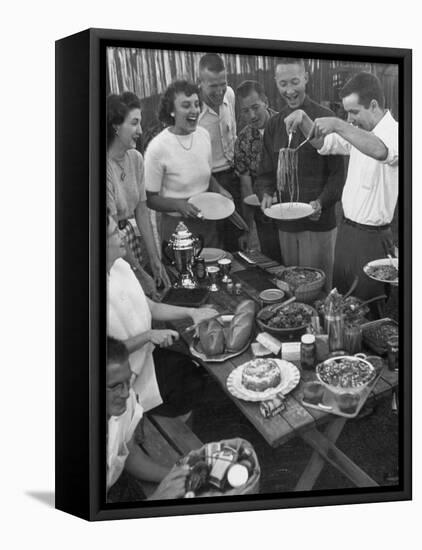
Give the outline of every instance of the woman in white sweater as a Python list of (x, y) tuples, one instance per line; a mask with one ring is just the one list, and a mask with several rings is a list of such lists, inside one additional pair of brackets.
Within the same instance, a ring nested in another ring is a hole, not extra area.
[(193, 196), (208, 191), (218, 192), (230, 198), (230, 194), (223, 189), (211, 175), (212, 162), (210, 137), (206, 129), (198, 126), (198, 119), (201, 109), (199, 90), (196, 85), (185, 80), (177, 80), (167, 88), (161, 100), (158, 119), (169, 125), (149, 143), (145, 156), (145, 177), (148, 206), (153, 209), (162, 213), (161, 220), (161, 239), (167, 241), (174, 231), (178, 223), (182, 220), (192, 233), (201, 235), (205, 246), (218, 246), (215, 222), (198, 217), (199, 210), (187, 200)]

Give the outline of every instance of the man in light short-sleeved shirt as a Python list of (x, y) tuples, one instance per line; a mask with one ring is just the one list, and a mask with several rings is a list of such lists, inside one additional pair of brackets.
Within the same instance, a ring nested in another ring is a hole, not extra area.
[[(393, 218), (398, 196), (398, 125), (389, 111), (384, 108), (385, 100), (381, 84), (376, 76), (369, 73), (359, 73), (348, 81), (340, 93), (344, 108), (348, 115), (348, 122), (335, 117), (318, 118), (314, 122), (314, 138), (312, 143), (322, 155), (331, 154), (350, 155), (346, 182), (343, 189), (342, 202), (344, 218), (339, 228), (335, 252), (333, 283), (341, 293), (346, 292), (357, 274), (360, 280), (353, 295), (366, 299), (381, 294), (384, 290), (382, 284), (372, 280), (364, 274), (362, 268), (369, 261), (385, 257), (393, 251), (393, 239), (390, 225)], [(294, 131), (299, 125), (302, 131), (310, 132), (313, 123), (303, 112), (295, 111), (286, 121), (287, 131)]]
[[(226, 70), (222, 58), (217, 54), (209, 53), (202, 57), (199, 64), (199, 69), (201, 97), (203, 103), (201, 112), (199, 116), (198, 125), (206, 129), (210, 135), (212, 152), (212, 174), (219, 184), (231, 194), (235, 203), (237, 211), (241, 212), (241, 204), (240, 181), (234, 169), (234, 149), (236, 138), (235, 95), (233, 89), (227, 85)], [(219, 240), (227, 251), (239, 251), (239, 238), (242, 232), (234, 226), (228, 219), (218, 223)]]

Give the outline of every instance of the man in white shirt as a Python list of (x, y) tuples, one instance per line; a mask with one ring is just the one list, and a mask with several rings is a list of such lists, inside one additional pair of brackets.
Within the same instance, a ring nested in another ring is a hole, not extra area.
[(294, 111), (285, 121), (287, 131), (295, 131), (298, 126), (305, 132), (309, 133), (313, 129), (312, 145), (317, 148), (320, 154), (335, 154), (350, 155), (347, 178), (343, 189), (342, 202), (344, 217), (338, 233), (335, 253), (333, 282), (340, 292), (346, 292), (357, 274), (359, 282), (354, 294), (364, 300), (383, 292), (383, 286), (364, 275), (362, 268), (368, 261), (384, 257), (393, 251), (393, 239), (390, 225), (393, 218), (398, 195), (398, 124), (384, 107), (385, 101), (381, 83), (375, 75), (368, 73), (359, 73), (349, 80), (340, 92), (344, 108), (348, 115), (347, 122), (335, 117), (318, 118), (313, 123), (302, 110)]
[[(232, 196), (237, 210), (241, 213), (240, 181), (234, 169), (234, 149), (236, 138), (235, 95), (233, 89), (227, 85), (226, 69), (222, 59), (218, 54), (210, 53), (205, 55), (200, 59), (199, 70), (201, 97), (203, 104), (199, 119), (198, 124), (208, 131), (211, 139), (212, 155), (212, 174), (220, 185), (226, 189)], [(226, 220), (218, 225), (220, 240), (227, 251), (239, 251), (238, 239), (242, 232), (235, 228), (230, 221)]]
[[(134, 441), (135, 430), (143, 415), (143, 410), (130, 383), (132, 375), (129, 362), (129, 353), (125, 345), (120, 341), (108, 336), (107, 343), (107, 366), (106, 377), (107, 391), (106, 402), (108, 426), (107, 433), (107, 492), (115, 485), (124, 470), (137, 479), (159, 483), (158, 487), (148, 500), (155, 500), (181, 498), (185, 493), (185, 481), (189, 470), (182, 467), (175, 467), (171, 469), (150, 459)], [(121, 496), (117, 499), (115, 495), (119, 493), (115, 486), (113, 492), (107, 496), (109, 501), (124, 500)], [(141, 489), (137, 488), (138, 496), (143, 497)]]

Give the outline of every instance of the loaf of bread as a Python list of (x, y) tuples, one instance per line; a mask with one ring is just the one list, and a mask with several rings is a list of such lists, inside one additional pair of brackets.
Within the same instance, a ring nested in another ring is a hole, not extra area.
[(245, 300), (238, 305), (233, 318), (226, 332), (225, 336), (226, 352), (237, 352), (246, 345), (250, 338), (252, 332), (255, 316), (255, 303), (251, 300)]
[(224, 353), (225, 347), (225, 339), (222, 324), (217, 319), (213, 319), (208, 322), (203, 322), (199, 327), (199, 337), (202, 348), (207, 356), (212, 356)]

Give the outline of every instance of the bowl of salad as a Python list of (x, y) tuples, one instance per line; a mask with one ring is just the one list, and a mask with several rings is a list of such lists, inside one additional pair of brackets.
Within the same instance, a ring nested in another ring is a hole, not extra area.
[(376, 376), (376, 370), (372, 363), (367, 360), (363, 354), (352, 356), (342, 356), (330, 358), (317, 365), (316, 370), (317, 380), (333, 393), (338, 395), (347, 394), (358, 394), (372, 382)]

